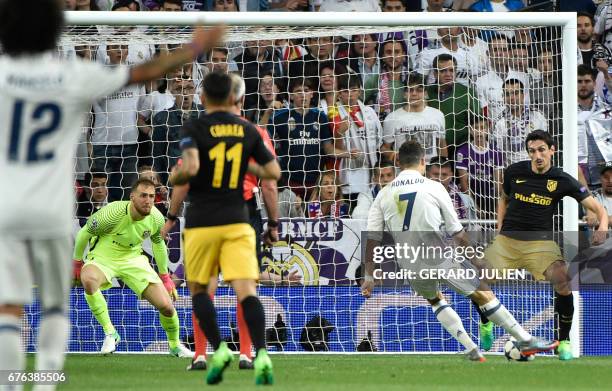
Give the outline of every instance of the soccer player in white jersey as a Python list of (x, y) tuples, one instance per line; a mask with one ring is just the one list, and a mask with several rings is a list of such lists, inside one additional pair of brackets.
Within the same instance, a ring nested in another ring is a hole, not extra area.
[(0, 43), (6, 56), (0, 57), (0, 327), (0, 369), (17, 371), (25, 369), (25, 356), (22, 352), (20, 335), (23, 307), (32, 301), (32, 287), (35, 282), (39, 289), (42, 312), (38, 338), (38, 351), (35, 370), (62, 370), (70, 325), (67, 314), (69, 288), (71, 277), (71, 236), (73, 221), (74, 198), (73, 163), (75, 147), (84, 117), (94, 101), (129, 84), (155, 80), (174, 68), (191, 61), (199, 54), (218, 44), (225, 30), (221, 26), (210, 30), (196, 29), (190, 46), (131, 69), (123, 66), (110, 68), (78, 59), (66, 62), (57, 59), (53, 54), (64, 24), (63, 15), (58, 0), (38, 0), (34, 7), (28, 2), (20, 0), (1, 0), (0, 5)]
[[(441, 184), (424, 177), (425, 169), (425, 151), (419, 143), (414, 141), (405, 141), (399, 149), (399, 161), (401, 172), (393, 181), (379, 192), (369, 212), (367, 228), (368, 232), (365, 265), (366, 272), (362, 286), (362, 294), (367, 297), (371, 296), (375, 283), (373, 255), (382, 238), (382, 233), (385, 227), (391, 232), (399, 245), (401, 240), (414, 235), (420, 238), (426, 238), (425, 243), (439, 242), (444, 231), (453, 237), (458, 246), (468, 246), (470, 241), (458, 218), (449, 195)], [(422, 296), (430, 303), (437, 318), (446, 330), (465, 347), (467, 358), (476, 361), (484, 361), (484, 358), (465, 330), (458, 315), (445, 300), (438, 287), (439, 282), (444, 282), (457, 292), (474, 300), (493, 322), (517, 339), (522, 354), (529, 355), (542, 351), (552, 350), (558, 345), (557, 341), (547, 342), (530, 335), (498, 300), (488, 286), (475, 278), (460, 278), (456, 271), (456, 277), (423, 279), (418, 272), (409, 280), (413, 290)], [(466, 270), (469, 266), (447, 259), (431, 261), (421, 257), (411, 264), (406, 264), (399, 260), (400, 267), (421, 271), (431, 265), (439, 270)]]

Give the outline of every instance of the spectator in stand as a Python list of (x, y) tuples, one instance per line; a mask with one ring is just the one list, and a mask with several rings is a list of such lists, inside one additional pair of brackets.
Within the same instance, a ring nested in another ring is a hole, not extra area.
[(525, 5), (522, 0), (479, 0), (470, 6), (470, 10), (478, 12), (502, 12), (517, 11), (525, 7)]
[(98, 11), (100, 10), (95, 0), (65, 0), (65, 10), (70, 11)]
[(383, 160), (372, 169), (372, 178), (371, 180), (372, 184), (369, 191), (363, 192), (358, 195), (357, 204), (350, 216), (355, 219), (367, 220), (369, 211), (370, 208), (379, 191), (395, 179), (396, 174), (395, 163), (385, 160)]
[(591, 67), (592, 63), (594, 38), (594, 20), (592, 15), (582, 12), (577, 15), (577, 33), (578, 45), (581, 63)]
[(212, 4), (213, 8), (212, 11), (221, 12), (237, 12), (239, 11), (238, 4), (235, 0), (212, 0)]
[(378, 0), (321, 0), (321, 5), (318, 12), (381, 12), (381, 9)]
[(271, 74), (275, 77), (280, 77), (281, 71), (280, 60), (277, 55), (271, 40), (258, 40), (254, 41), (244, 41), (245, 47), (242, 53), (236, 56), (233, 60), (237, 65), (238, 71), (245, 81), (246, 91), (245, 102), (243, 108), (247, 112), (258, 107), (257, 98), (257, 93), (259, 85), (259, 81), (266, 74)]
[(102, 172), (95, 172), (90, 175), (89, 186), (85, 186), (83, 194), (77, 200), (77, 205), (76, 216), (79, 220), (81, 226), (85, 223), (86, 219), (96, 212), (108, 203), (108, 193), (107, 182), (108, 178), (106, 174)]
[[(531, 67), (530, 60), (531, 54), (527, 45), (519, 43), (515, 43), (511, 45), (511, 59), (510, 70), (522, 76), (518, 79), (524, 83), (524, 87), (525, 93), (529, 94), (533, 87), (533, 83), (539, 79), (540, 77), (538, 70)], [(525, 96), (529, 98), (529, 95)]]
[(405, 12), (407, 11), (406, 4), (406, 0), (382, 0), (382, 11), (385, 12)]
[(341, 186), (334, 170), (330, 170), (321, 172), (317, 181), (314, 189), (307, 205), (306, 213), (306, 217), (313, 218), (323, 218), (327, 217), (336, 218), (346, 218), (350, 217), (349, 210), (349, 206), (343, 202)]
[(422, 12), (446, 12), (451, 11), (450, 5), (451, 6), (453, 1), (441, 0), (422, 0)]
[(489, 52), (490, 70), (486, 73), (478, 78), (476, 82), (476, 87), (479, 97), (486, 109), (487, 116), (495, 123), (500, 120), (503, 114), (505, 107), (503, 92), (503, 84), (506, 79), (518, 79), (524, 82), (525, 75), (514, 71), (510, 69), (510, 64), (511, 60), (508, 39), (505, 35), (499, 34), (495, 34), (491, 36), (489, 44)]
[[(104, 172), (108, 173), (109, 202), (128, 198), (131, 184), (135, 181), (136, 176), (138, 140), (140, 129), (144, 132), (150, 133), (151, 129), (145, 126), (144, 118), (138, 114), (146, 109), (146, 91), (142, 85), (130, 85), (94, 103), (93, 107), (95, 118), (91, 136), (92, 150), (92, 172)], [(126, 46), (114, 45), (108, 45), (107, 51), (111, 66), (117, 66), (123, 64), (128, 52)]]
[(212, 50), (207, 53), (206, 60), (204, 64), (204, 73), (219, 71), (224, 73), (233, 72), (238, 70), (237, 64), (233, 61), (229, 59), (229, 52), (228, 48), (222, 47), (210, 49)]
[(313, 91), (309, 84), (303, 79), (292, 79), (289, 86), (290, 107), (277, 110), (268, 127), (268, 131), (275, 144), (276, 151), (283, 174), (283, 178), (288, 184), (289, 188), (303, 199), (307, 199), (316, 185), (318, 176), (327, 155), (333, 156), (336, 154), (332, 142), (332, 137), (327, 116), (319, 110), (311, 106)]
[(494, 219), (496, 214), (497, 199), (501, 193), (502, 175), (504, 163), (502, 154), (492, 146), (489, 140), (489, 123), (487, 119), (481, 116), (472, 115), (470, 119), (470, 142), (458, 147), (456, 154), (457, 161), (456, 168), (458, 173), (460, 190), (473, 196), (482, 219)]
[(600, 187), (599, 171), (604, 164), (608, 161), (612, 161), (612, 148), (610, 148), (608, 140), (612, 139), (612, 131), (603, 129), (599, 126), (589, 125), (587, 121), (595, 119), (607, 119), (611, 118), (611, 107), (595, 92), (594, 73), (596, 72), (584, 65), (579, 65), (577, 70), (578, 74), (578, 159), (584, 179), (579, 177), (579, 180), (593, 190)]
[(197, 105), (194, 101), (195, 95), (195, 88), (192, 80), (173, 79), (169, 83), (169, 89), (174, 98), (174, 104), (171, 108), (158, 112), (153, 119), (153, 131), (152, 135), (153, 147), (153, 167), (161, 175), (161, 183), (166, 183), (170, 169), (176, 164), (182, 153), (179, 144), (179, 136), (183, 123), (191, 119), (196, 119), (204, 109), (201, 105)]
[(287, 75), (290, 79), (304, 77), (312, 86), (318, 86), (319, 68), (322, 62), (334, 61), (334, 38), (329, 36), (327, 37), (309, 37), (305, 38), (305, 42), (307, 53), (300, 57), (287, 62)]
[[(594, 198), (607, 210), (609, 226), (612, 230), (612, 161), (609, 161), (601, 168), (600, 175), (601, 188), (593, 193)], [(597, 227), (599, 223), (596, 216), (589, 211), (585, 217), (586, 222), (592, 227)]]
[(506, 107), (501, 119), (495, 124), (494, 131), (494, 138), (497, 148), (504, 153), (505, 160), (508, 165), (524, 160), (530, 159), (525, 147), (524, 141), (527, 135), (535, 130), (541, 130), (548, 131), (548, 121), (542, 113), (536, 110), (531, 109), (526, 100), (523, 83), (517, 79), (509, 79), (504, 82), (503, 90)]
[(367, 80), (365, 87), (365, 103), (374, 105), (382, 121), (388, 114), (404, 105), (405, 93), (405, 85), (408, 75), (407, 59), (405, 42), (391, 39), (384, 42), (381, 46), (381, 71), (378, 77), (373, 76)]
[[(279, 218), (303, 218), (305, 215), (303, 204), (303, 200), (297, 195), (288, 187), (278, 187), (278, 200)], [(266, 208), (262, 208), (261, 212), (263, 219), (267, 219), (267, 213)]]
[(173, 12), (179, 12), (183, 11), (183, 0), (163, 0), (162, 3), (160, 11)]
[(380, 73), (381, 65), (378, 55), (378, 43), (377, 34), (360, 34), (358, 35), (353, 35), (351, 39), (348, 64), (349, 68), (354, 72), (360, 75), (362, 83), (362, 85), (366, 85), (371, 77), (376, 77)]
[(427, 87), (426, 91), (429, 98), (427, 102), (428, 106), (439, 110), (444, 114), (446, 134), (445, 138), (449, 159), (454, 160), (454, 152), (457, 147), (468, 141), (469, 130), (468, 127), (469, 114), (482, 115), (482, 110), (480, 104), (473, 89), (455, 82), (455, 74), (456, 60), (449, 54), (440, 54), (434, 59), (433, 63), (435, 83)]
[(535, 81), (531, 90), (530, 103), (536, 110), (540, 111), (551, 124), (550, 129), (560, 129), (561, 115), (560, 117), (561, 107), (561, 88), (558, 69), (555, 65), (556, 54), (549, 48), (543, 48), (539, 54), (537, 60), (537, 65), (540, 78)]
[(420, 74), (413, 72), (408, 79), (406, 94), (406, 104), (393, 112), (386, 117), (384, 122), (381, 151), (387, 160), (396, 163), (396, 156), (400, 146), (408, 139), (413, 139), (419, 142), (425, 150), (426, 161), (437, 155), (447, 156), (447, 151), (445, 139), (445, 116), (440, 110), (428, 106), (425, 97), (425, 78)]
[(453, 173), (453, 166), (450, 160), (442, 156), (436, 156), (430, 160), (426, 170), (426, 174), (429, 179), (437, 181), (441, 183), (449, 194), (453, 203), (454, 207), (460, 220), (473, 220), (477, 219), (477, 210), (474, 202), (470, 195), (461, 191), (454, 182)]
[(257, 101), (259, 106), (255, 109), (247, 111), (245, 115), (251, 122), (256, 123), (263, 127), (267, 126), (274, 114), (275, 110), (279, 110), (288, 105), (283, 95), (280, 91), (283, 89), (283, 83), (281, 78), (275, 78), (269, 73), (263, 76), (259, 83), (259, 93)]
[(348, 74), (348, 69), (341, 64), (329, 61), (321, 63), (319, 73), (319, 109), (327, 115), (331, 121), (338, 113), (338, 102), (339, 96), (338, 79), (340, 76)]
[(361, 82), (359, 76), (354, 74), (345, 74), (338, 77), (339, 99), (338, 114), (333, 120), (333, 137), (335, 150), (350, 151), (350, 153), (342, 154), (336, 162), (343, 195), (343, 199), (347, 200), (351, 213), (356, 204), (359, 193), (367, 192), (369, 188), (371, 169), (376, 166), (378, 159), (378, 153), (381, 143), (382, 126), (375, 111), (371, 107), (364, 105), (360, 98), (362, 94)]
[(440, 40), (440, 47), (436, 48), (426, 48), (417, 56), (415, 67), (416, 71), (423, 75), (428, 77), (429, 84), (434, 81), (434, 71), (433, 62), (435, 58), (441, 54), (445, 54), (452, 55), (455, 60), (455, 77), (457, 82), (462, 84), (467, 87), (474, 81), (476, 76), (484, 72), (483, 68), (485, 64), (480, 64), (481, 58), (472, 50), (468, 50), (459, 38), (463, 35), (461, 27), (447, 27), (437, 29)]

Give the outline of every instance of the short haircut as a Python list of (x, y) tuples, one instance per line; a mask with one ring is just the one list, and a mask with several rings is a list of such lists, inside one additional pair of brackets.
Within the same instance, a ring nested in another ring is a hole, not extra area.
[(289, 83), (288, 90), (291, 94), (297, 87), (306, 87), (310, 89), (311, 91), (313, 90), (312, 83), (310, 79), (310, 78), (297, 77), (295, 78), (291, 78), (290, 82)]
[(527, 151), (528, 149), (528, 143), (532, 141), (539, 140), (541, 140), (545, 142), (548, 146), (550, 148), (553, 146), (555, 146), (555, 142), (553, 138), (550, 134), (549, 132), (542, 130), (534, 130), (528, 134), (525, 140), (525, 147)]
[(407, 0), (382, 0), (382, 7), (380, 8), (384, 8), (385, 7), (387, 2), (392, 1), (400, 1), (406, 10), (408, 8), (407, 5)]
[(155, 183), (151, 180), (147, 178), (139, 178), (132, 184), (131, 188), (131, 192), (135, 192), (138, 187), (142, 185), (143, 186), (156, 188)]
[(361, 83), (361, 79), (359, 75), (355, 74), (343, 74), (338, 77), (338, 90), (344, 90), (358, 88), (362, 87)]
[(451, 161), (447, 158), (443, 156), (435, 156), (430, 159), (428, 166), (428, 168), (435, 165), (440, 166), (440, 168), (449, 168), (452, 172), (453, 168), (453, 165)]
[(407, 84), (407, 86), (415, 86), (415, 85), (423, 87), (427, 84), (425, 76), (422, 75), (417, 72), (411, 72), (408, 77)]
[(244, 79), (236, 73), (231, 73), (230, 76), (232, 84), (232, 90), (231, 92), (233, 96), (234, 103), (239, 103), (245, 95), (246, 88)]
[(520, 85), (522, 91), (523, 88), (524, 90), (524, 83), (520, 80), (515, 78), (511, 78), (506, 80), (505, 80), (503, 84), (503, 88), (506, 88), (507, 85), (512, 85), (516, 84)]
[(584, 64), (580, 64), (577, 68), (577, 75), (578, 77), (585, 76), (591, 76), (592, 80), (595, 81), (596, 77), (596, 71), (590, 67)]
[(230, 53), (229, 52), (228, 48), (222, 47), (214, 47), (208, 51), (207, 54), (207, 59), (210, 61), (213, 52), (221, 52), (225, 54), (226, 56)]
[(447, 53), (443, 53), (435, 57), (433, 61), (433, 67), (436, 72), (439, 68), (439, 63), (441, 62), (452, 61), (455, 68), (457, 66), (457, 62), (455, 58), (451, 55)]
[(399, 160), (400, 166), (413, 166), (419, 164), (420, 160), (425, 156), (425, 151), (421, 145), (421, 144), (416, 141), (412, 140), (407, 140), (400, 146), (399, 151)]
[(230, 77), (228, 74), (218, 71), (208, 73), (204, 78), (203, 83), (203, 92), (207, 102), (209, 101), (214, 104), (222, 104), (226, 103), (231, 93), (232, 87), (232, 82)]
[(108, 175), (104, 172), (93, 172), (92, 174), (91, 172), (89, 183), (90, 183), (90, 185), (94, 178), (99, 178), (108, 179)]
[(114, 11), (119, 8), (127, 7), (129, 8), (132, 3), (136, 4), (136, 7), (139, 12), (140, 10), (140, 4), (135, 0), (116, 0), (111, 10)]
[(165, 3), (169, 3), (180, 6), (182, 9), (183, 5), (183, 0), (162, 0), (162, 6)]
[(582, 11), (581, 12), (577, 12), (577, 18), (581, 17), (585, 17), (589, 18), (590, 21), (593, 26), (595, 25), (594, 16), (590, 13)]
[(20, 0), (0, 0), (0, 42), (5, 53), (11, 56), (17, 56), (23, 54), (38, 54), (52, 50), (56, 48), (58, 39), (64, 26), (64, 18), (62, 10), (57, 0), (39, 0), (34, 4), (28, 1)]
[(389, 160), (385, 159), (382, 159), (377, 165), (376, 163), (375, 169), (379, 169), (378, 170), (391, 167), (394, 168), (396, 168), (395, 167), (394, 163)]

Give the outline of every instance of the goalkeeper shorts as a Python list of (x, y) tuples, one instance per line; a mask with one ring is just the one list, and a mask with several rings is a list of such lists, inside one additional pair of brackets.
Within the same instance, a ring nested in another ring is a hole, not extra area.
[(207, 286), (211, 276), (217, 277), (220, 268), (224, 281), (241, 280), (259, 280), (259, 270), (255, 250), (255, 231), (248, 223), (238, 223), (219, 226), (189, 228), (183, 229), (183, 236), (185, 256), (184, 260), (186, 280)]
[(112, 287), (112, 278), (120, 279), (140, 298), (145, 289), (152, 283), (157, 283), (162, 284), (161, 280), (150, 264), (146, 256), (142, 255), (137, 257), (125, 260), (111, 260), (96, 256), (88, 257), (85, 261), (83, 268), (94, 265), (105, 275), (106, 281), (99, 287), (102, 291)]
[(551, 264), (557, 261), (563, 261), (563, 257), (557, 244), (551, 240), (546, 240), (528, 241), (515, 239), (499, 234), (487, 248), (484, 253), (487, 267), (500, 270), (511, 269), (524, 269), (528, 271), (538, 280), (545, 280), (544, 273)]

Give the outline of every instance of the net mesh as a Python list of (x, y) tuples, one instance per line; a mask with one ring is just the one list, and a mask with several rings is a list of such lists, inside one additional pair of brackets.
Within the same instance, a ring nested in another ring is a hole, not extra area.
[[(458, 352), (460, 346), (441, 327), (425, 301), (403, 285), (382, 290), (375, 298), (366, 301), (359, 293), (361, 234), (374, 193), (396, 173), (392, 166), (398, 146), (406, 139), (416, 139), (424, 145), (428, 159), (448, 158), (451, 168), (431, 167), (427, 175), (443, 182), (451, 195), (460, 217), (470, 228), (492, 233), (503, 167), (526, 158), (523, 145), (525, 135), (536, 128), (550, 131), (561, 146), (561, 48), (560, 29), (534, 26), (503, 28), (493, 26), (440, 28), (427, 26), (296, 28), (291, 27), (232, 27), (226, 44), (154, 84), (130, 86), (94, 104), (84, 124), (75, 164), (80, 224), (102, 204), (127, 197), (130, 183), (139, 176), (150, 176), (157, 184), (156, 206), (165, 214), (172, 191), (167, 181), (169, 171), (181, 154), (178, 145), (181, 124), (203, 112), (199, 95), (204, 74), (214, 69), (240, 73), (247, 83), (244, 116), (267, 130), (273, 141), (284, 175), (279, 185), (280, 241), (264, 251), (262, 270), (272, 277), (259, 288), (266, 307), (266, 328), (285, 331), (285, 343), (277, 345), (288, 351), (301, 351), (311, 346), (306, 328), (319, 315), (332, 327), (323, 333), (328, 342), (312, 349), (348, 352), (368, 348), (368, 337), (379, 351), (414, 352)], [(70, 26), (62, 37), (58, 55), (65, 58), (82, 57), (111, 65), (119, 63), (138, 64), (190, 40), (191, 29), (165, 26)], [(167, 347), (154, 310), (118, 282), (106, 293), (112, 320), (125, 341), (118, 348), (125, 351), (164, 351)], [(549, 285), (531, 281), (496, 285), (494, 289), (499, 298), (531, 332), (552, 339), (552, 292)], [(73, 291), (71, 351), (97, 351), (102, 344), (102, 332), (85, 303), (81, 289)], [(216, 297), (222, 334), (231, 339), (231, 326), (236, 324), (235, 300), (224, 286)], [(478, 315), (466, 299), (444, 290), (474, 340), (478, 339)], [(183, 272), (178, 227), (170, 234), (170, 268), (176, 281), (182, 284)], [(188, 291), (177, 304), (184, 340), (189, 340), (192, 330)], [(286, 286), (289, 277), (301, 276), (301, 285)], [(505, 340), (500, 334), (493, 350), (500, 351)]]

